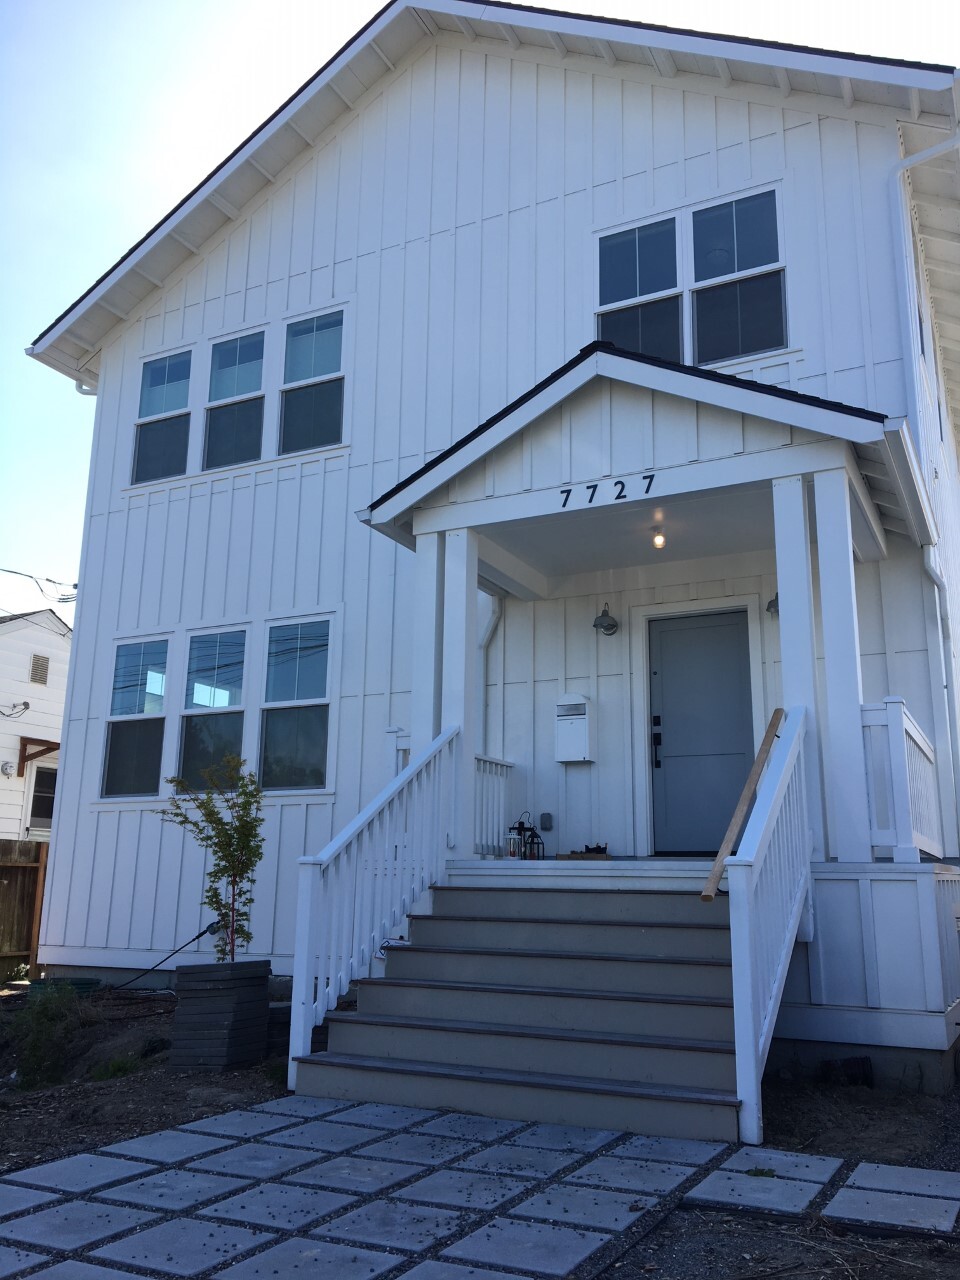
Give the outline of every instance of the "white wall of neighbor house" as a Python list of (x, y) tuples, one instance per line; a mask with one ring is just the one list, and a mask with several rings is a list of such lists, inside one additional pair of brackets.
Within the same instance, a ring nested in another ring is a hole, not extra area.
[[(577, 352), (596, 336), (597, 236), (683, 208), (770, 189), (777, 193), (788, 321), (787, 350), (724, 364), (727, 371), (898, 415), (907, 407), (886, 182), (899, 153), (894, 114), (873, 106), (799, 111), (771, 90), (687, 88), (658, 78), (651, 68), (565, 65), (551, 51), (524, 48), (509, 58), (448, 34), (419, 48), (219, 233), (110, 335), (102, 356), (62, 804), (65, 813), (48, 881), (42, 953), (50, 963), (150, 963), (201, 928), (202, 859), (154, 815), (158, 801), (118, 802), (99, 799), (115, 644), (163, 636), (171, 645), (164, 775), (173, 770), (187, 640), (192, 629), (246, 629), (245, 752), (254, 758), (268, 620), (331, 618), (331, 790), (270, 796), (267, 808), (267, 858), (258, 877), (254, 953), (290, 956), (297, 855), (319, 847), (387, 781), (393, 741), (387, 726), (408, 726), (414, 557), (363, 527), (353, 513)], [(593, 590), (536, 605), (510, 603), (493, 654), (491, 690), (503, 679), (503, 727), (490, 717), (488, 748), (520, 755), (537, 736), (557, 679), (603, 683), (603, 712), (624, 686), (620, 644), (590, 653)], [(277, 458), (277, 433), (285, 324), (333, 309), (343, 309), (345, 402), (342, 446)], [(203, 473), (200, 450), (212, 342), (264, 331), (264, 454), (259, 462)], [(865, 685), (880, 694), (909, 684), (908, 704), (926, 728), (930, 693), (912, 687), (925, 650), (895, 592), (916, 590), (897, 550), (888, 564), (858, 569)], [(189, 474), (176, 480), (130, 485), (143, 360), (191, 351)], [(746, 565), (694, 565), (674, 579), (631, 588), (721, 601), (731, 581), (765, 602), (773, 592), (772, 563), (759, 554)], [(626, 841), (623, 799), (610, 802), (608, 781), (591, 791), (584, 839), (603, 803), (619, 814), (611, 845)], [(600, 748), (605, 764), (615, 763), (626, 730), (621, 706)], [(768, 699), (776, 696), (774, 641), (764, 613)], [(570, 633), (562, 674), (556, 649), (557, 628)], [(612, 578), (595, 589), (622, 611)], [(894, 593), (889, 617), (882, 606), (886, 582)]]

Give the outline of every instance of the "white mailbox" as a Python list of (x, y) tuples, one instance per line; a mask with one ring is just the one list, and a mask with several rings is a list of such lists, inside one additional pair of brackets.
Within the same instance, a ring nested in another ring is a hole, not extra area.
[(590, 697), (583, 695), (576, 695), (558, 699), (556, 717), (556, 761), (566, 763), (579, 763), (596, 760), (596, 729)]

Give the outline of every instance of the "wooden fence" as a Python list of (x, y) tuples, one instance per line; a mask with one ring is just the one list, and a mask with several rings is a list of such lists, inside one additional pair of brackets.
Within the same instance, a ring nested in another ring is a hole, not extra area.
[(37, 976), (37, 954), (48, 849), (48, 844), (29, 841), (0, 840), (0, 981), (19, 966), (27, 964), (31, 977)]

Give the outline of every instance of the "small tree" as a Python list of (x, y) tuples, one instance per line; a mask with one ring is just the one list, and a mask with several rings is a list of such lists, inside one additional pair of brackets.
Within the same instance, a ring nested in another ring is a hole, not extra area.
[(178, 792), (171, 798), (168, 809), (158, 811), (163, 820), (181, 826), (212, 856), (203, 903), (213, 911), (220, 928), (216, 941), (217, 960), (235, 960), (237, 948), (247, 946), (252, 939), (249, 922), (253, 896), (254, 873), (263, 853), (262, 822), (262, 791), (253, 772), (244, 772), (245, 762), (236, 756), (228, 756), (218, 765), (202, 772), (208, 787), (201, 794), (179, 778), (168, 779)]

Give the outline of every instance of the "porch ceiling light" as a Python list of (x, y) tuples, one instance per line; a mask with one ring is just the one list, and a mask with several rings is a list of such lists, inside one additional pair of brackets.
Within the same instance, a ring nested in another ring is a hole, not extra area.
[(665, 547), (666, 539), (662, 529), (655, 527), (653, 539), (653, 545), (657, 550), (661, 550)]
[(609, 612), (609, 606), (606, 601), (601, 612), (594, 620), (593, 627), (601, 634), (607, 636), (613, 636), (618, 631), (619, 623)]

